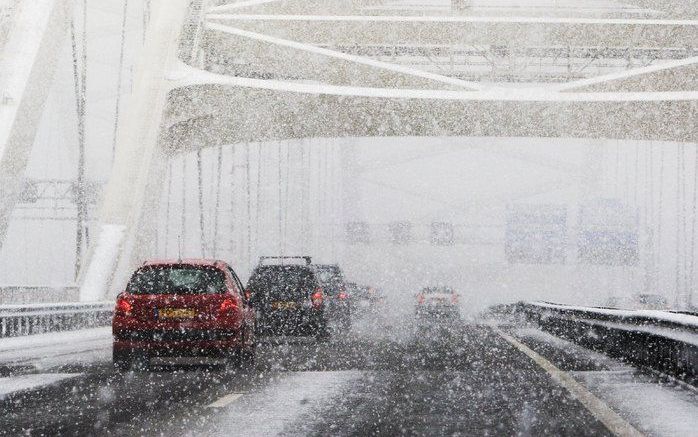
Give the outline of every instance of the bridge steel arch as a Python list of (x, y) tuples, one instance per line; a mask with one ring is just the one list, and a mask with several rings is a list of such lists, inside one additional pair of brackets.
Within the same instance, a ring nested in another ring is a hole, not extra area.
[[(517, 88), (489, 86), (347, 52), (332, 45), (337, 31), (350, 43), (387, 35), (370, 43), (390, 44), (438, 37), (452, 42), (464, 37), (474, 41), (508, 38), (542, 29), (546, 44), (577, 31), (594, 41), (600, 28), (611, 38), (626, 38), (628, 47), (636, 36), (650, 35), (656, 44), (667, 44), (677, 37), (686, 43), (698, 41), (698, 22), (691, 19), (648, 20), (546, 19), (506, 19), (469, 16), (445, 17), (392, 17), (396, 32), (365, 31), (387, 17), (358, 15), (357, 10), (363, 2), (340, 2), (252, 0), (229, 4), (204, 3), (201, 9), (188, 0), (167, 0), (155, 11), (137, 76), (133, 100), (118, 134), (117, 155), (99, 218), (99, 230), (81, 280), (81, 300), (99, 300), (117, 290), (138, 261), (154, 253), (155, 214), (167, 159), (174, 154), (223, 144), (314, 137), (393, 136), (458, 136), (567, 137), (697, 142), (698, 90), (698, 56), (659, 62), (617, 73), (555, 85)], [(182, 55), (182, 47), (193, 48), (194, 56)], [(243, 67), (232, 59), (247, 61)], [(321, 41), (328, 31), (333, 37)]]

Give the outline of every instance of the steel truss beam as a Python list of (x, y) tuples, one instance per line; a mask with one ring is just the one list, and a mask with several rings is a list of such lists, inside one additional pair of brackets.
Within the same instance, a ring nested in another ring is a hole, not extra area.
[[(209, 10), (209, 28), (199, 47), (194, 40), (192, 52), (199, 48), (198, 56), (176, 58), (173, 41), (181, 41), (181, 28), (187, 17), (188, 0), (169, 0), (161, 7), (150, 32), (136, 82), (132, 106), (125, 111), (129, 117), (120, 129), (115, 166), (106, 191), (99, 222), (100, 231), (81, 285), (82, 300), (101, 299), (123, 281), (139, 259), (153, 254), (156, 203), (163, 178), (163, 161), (172, 154), (224, 144), (310, 137), (404, 136), (495, 136), (572, 137), (691, 142), (697, 140), (698, 91), (687, 78), (694, 72), (692, 63), (632, 70), (584, 84), (572, 83), (569, 89), (541, 88), (498, 88), (469, 83), (383, 61), (378, 63), (362, 54), (343, 53), (337, 46), (421, 46), (482, 45), (516, 47), (519, 40), (533, 46), (616, 47), (683, 48), (694, 51), (698, 22), (689, 20), (596, 19), (453, 17), (329, 17), (322, 14), (352, 14), (363, 2), (305, 0), (301, 1), (247, 0)], [(214, 69), (245, 56), (258, 61), (273, 79), (235, 76)], [(667, 90), (642, 89), (640, 78), (654, 80), (669, 72), (675, 75)], [(615, 84), (614, 92), (587, 88)], [(282, 15), (308, 13), (321, 14), (316, 17), (291, 17)], [(287, 80), (296, 73), (304, 82)], [(231, 15), (241, 11), (248, 16)]]

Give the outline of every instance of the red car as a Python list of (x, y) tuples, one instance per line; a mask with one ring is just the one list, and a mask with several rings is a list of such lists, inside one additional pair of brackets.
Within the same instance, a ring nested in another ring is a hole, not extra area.
[(125, 291), (118, 295), (112, 323), (113, 339), (113, 364), (118, 369), (128, 369), (134, 364), (147, 365), (150, 357), (208, 357), (225, 358), (236, 364), (253, 361), (255, 348), (255, 319), (254, 312), (248, 303), (240, 281), (232, 268), (224, 262), (212, 260), (179, 260), (175, 261), (153, 261), (144, 263), (132, 276)]

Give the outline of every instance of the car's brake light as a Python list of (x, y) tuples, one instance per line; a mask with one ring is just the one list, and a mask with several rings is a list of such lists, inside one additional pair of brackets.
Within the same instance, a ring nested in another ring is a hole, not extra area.
[(226, 314), (230, 314), (236, 311), (238, 307), (237, 301), (231, 298), (226, 298), (221, 304), (220, 309), (220, 313), (225, 315)]
[(453, 304), (457, 304), (458, 302), (459, 297), (458, 295), (454, 293), (451, 297), (451, 303)]
[(314, 308), (318, 309), (318, 308), (322, 307), (324, 299), (324, 294), (322, 288), (317, 288), (315, 292), (311, 297), (312, 304)]
[(425, 300), (425, 298), (423, 294), (418, 294), (417, 296), (418, 304), (424, 304)]
[(115, 314), (122, 316), (127, 316), (125, 317), (131, 316), (133, 307), (131, 303), (124, 297), (119, 297), (117, 300), (115, 310)]
[(340, 300), (344, 300), (348, 298), (348, 294), (344, 292), (340, 292), (338, 296), (338, 297)]

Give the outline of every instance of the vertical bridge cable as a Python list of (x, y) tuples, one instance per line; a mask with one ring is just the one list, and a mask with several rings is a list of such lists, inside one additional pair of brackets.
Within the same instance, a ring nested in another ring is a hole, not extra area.
[(620, 197), (620, 148), (619, 141), (615, 141), (615, 162), (614, 171), (615, 191), (616, 197)]
[(180, 245), (178, 257), (181, 257), (184, 249), (186, 249), (186, 243), (187, 239), (186, 230), (186, 189), (187, 185), (186, 180), (187, 176), (187, 160), (185, 155), (182, 155), (182, 175), (181, 179), (182, 183), (182, 204), (181, 227), (181, 245)]
[[(324, 158), (324, 176), (323, 181), (325, 185), (324, 196), (324, 209), (323, 214), (325, 221), (325, 226), (331, 226), (331, 222), (332, 192), (331, 194), (332, 186), (330, 181), (331, 177), (329, 167), (329, 162), (332, 146), (327, 144), (324, 148), (323, 160)], [(330, 245), (330, 258), (332, 255), (332, 248)], [(327, 234), (329, 235), (328, 229), (326, 229)]]
[(129, 0), (124, 0), (122, 25), (121, 32), (121, 42), (117, 78), (117, 90), (115, 108), (115, 116), (113, 129), (112, 152), (112, 164), (115, 157), (117, 140), (117, 131), (119, 123), (122, 86), (123, 69), (125, 46), (127, 17)]
[(147, 29), (150, 19), (150, 6), (151, 0), (145, 0), (143, 4), (143, 25), (142, 38), (145, 43)]
[(646, 226), (646, 230), (649, 230), (648, 241), (647, 245), (650, 250), (646, 256), (648, 261), (646, 265), (647, 284), (650, 289), (656, 287), (656, 276), (654, 276), (655, 269), (654, 262), (656, 249), (654, 245), (654, 230), (656, 225), (654, 220), (655, 216), (654, 211), (654, 144), (649, 144), (649, 151), (644, 152), (650, 154), (646, 160), (647, 166), (645, 181), (645, 189), (647, 197), (647, 205), (645, 213)]
[(214, 213), (214, 225), (212, 249), (213, 253), (212, 254), (214, 258), (218, 258), (218, 245), (219, 223), (220, 195), (221, 188), (222, 170), (223, 157), (222, 152), (222, 146), (219, 144), (217, 152), (216, 179), (215, 204)]
[(291, 163), (291, 141), (286, 142), (286, 161), (285, 170), (284, 199), (284, 204), (283, 208), (284, 212), (284, 229), (283, 240), (284, 252), (287, 253), (288, 235), (288, 225), (289, 196), (289, 189), (291, 181), (290, 180), (291, 175), (290, 171)]
[(204, 259), (207, 255), (207, 248), (205, 230), (205, 217), (203, 197), (203, 184), (202, 151), (200, 147), (196, 152), (197, 172), (197, 190), (199, 214), (199, 227), (200, 235), (201, 255)]
[(284, 257), (283, 230), (283, 218), (281, 209), (282, 205), (282, 150), (281, 142), (278, 143), (277, 151), (278, 171), (277, 175), (278, 189), (278, 200), (277, 204), (278, 216), (278, 227), (279, 245), (280, 255)]
[(693, 170), (694, 174), (693, 183), (692, 216), (690, 246), (689, 257), (690, 255), (690, 262), (688, 276), (688, 283), (687, 308), (692, 308), (693, 304), (693, 296), (694, 292), (693, 289), (695, 277), (695, 243), (696, 231), (698, 191), (698, 145), (694, 149), (694, 163)]
[[(685, 145), (681, 144), (680, 148), (681, 174), (681, 245), (682, 255), (683, 283), (682, 298), (688, 295), (688, 277), (689, 273), (688, 268), (688, 243), (686, 239), (688, 235), (687, 218), (687, 189), (686, 178), (687, 174), (686, 170)], [(686, 303), (683, 300), (681, 304)]]
[(165, 232), (165, 241), (164, 254), (166, 258), (169, 254), (168, 248), (169, 238), (169, 229), (170, 215), (171, 203), (172, 181), (173, 177), (172, 172), (172, 163), (171, 159), (168, 159), (167, 179), (168, 181), (166, 200)]
[(662, 257), (661, 256), (662, 241), (663, 201), (664, 169), (665, 165), (665, 147), (661, 144), (660, 149), (659, 178), (657, 214), (657, 236), (656, 259), (656, 271), (658, 284), (660, 281), (660, 276), (662, 271), (661, 266)]
[(82, 66), (78, 57), (77, 42), (74, 19), (71, 18), (70, 25), (72, 58), (77, 117), (78, 141), (78, 162), (76, 192), (77, 213), (76, 236), (75, 263), (75, 278), (77, 278), (82, 267), (82, 260), (83, 248), (86, 242), (84, 236), (84, 230), (86, 214), (86, 207), (84, 197), (85, 192), (84, 175), (85, 153), (85, 125), (86, 103), (85, 97), (86, 65), (86, 0), (85, 1), (83, 11), (83, 16), (82, 61)]
[(680, 235), (681, 227), (680, 229), (681, 222), (680, 213), (681, 203), (680, 183), (681, 175), (680, 171), (681, 165), (680, 152), (679, 147), (676, 148), (676, 180), (675, 199), (676, 231), (675, 236), (676, 240), (675, 249), (675, 284), (674, 307), (676, 310), (679, 304), (680, 298), (681, 283), (680, 278), (681, 273), (680, 262), (681, 264), (680, 255), (680, 241), (681, 233)]
[(257, 174), (256, 191), (255, 214), (255, 246), (256, 250), (259, 250), (260, 221), (261, 213), (261, 193), (262, 171), (262, 147), (261, 143), (257, 143)]
[(298, 212), (300, 219), (300, 244), (301, 250), (306, 254), (308, 250), (307, 245), (307, 222), (305, 216), (305, 206), (307, 201), (306, 182), (305, 153), (304, 146), (302, 139), (299, 139), (299, 156), (298, 160), (299, 166), (299, 174), (300, 178), (299, 182), (300, 194), (300, 207)]
[(251, 195), (250, 154), (250, 144), (246, 142), (245, 146), (246, 156), (245, 154), (246, 163), (245, 167), (246, 175), (246, 205), (247, 227), (247, 259), (251, 267), (252, 263), (252, 238)]
[(335, 227), (338, 199), (338, 182), (339, 178), (337, 176), (338, 173), (337, 168), (337, 144), (333, 144), (331, 150), (331, 185), (332, 189), (330, 201), (331, 201), (331, 206), (330, 210), (331, 214), (330, 226), (331, 226), (330, 232), (331, 244), (331, 254), (333, 261), (337, 261), (336, 254)]
[(235, 160), (236, 148), (234, 144), (231, 149), (230, 179), (230, 206), (231, 210), (230, 215), (230, 228), (228, 231), (230, 234), (230, 249), (231, 257), (235, 262), (235, 241), (234, 237), (235, 223), (235, 190), (236, 186), (235, 179)]

